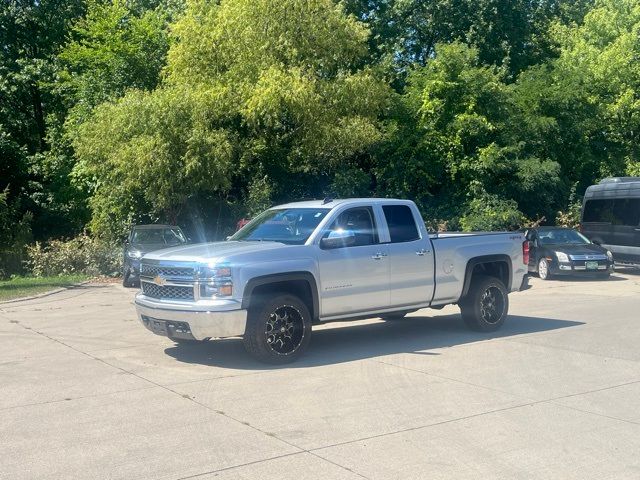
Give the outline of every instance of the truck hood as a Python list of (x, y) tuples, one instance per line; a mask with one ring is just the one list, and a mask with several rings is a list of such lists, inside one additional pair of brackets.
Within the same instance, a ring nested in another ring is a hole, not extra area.
[(219, 242), (187, 245), (169, 248), (149, 253), (144, 255), (143, 259), (180, 261), (191, 262), (201, 262), (206, 263), (218, 258), (234, 255), (262, 251), (284, 247), (286, 245), (278, 242), (256, 241), (252, 242), (246, 241), (223, 241)]

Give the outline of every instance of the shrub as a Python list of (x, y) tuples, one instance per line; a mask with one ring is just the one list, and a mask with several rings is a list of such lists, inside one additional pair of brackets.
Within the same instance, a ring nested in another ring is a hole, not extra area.
[(50, 276), (74, 274), (81, 274), (91, 276), (116, 276), (120, 274), (122, 267), (122, 258), (120, 246), (82, 234), (70, 240), (53, 240), (45, 244), (37, 242), (27, 248), (28, 264), (34, 276)]
[(526, 220), (515, 201), (502, 199), (494, 195), (484, 193), (479, 197), (470, 201), (465, 214), (460, 220), (463, 231), (483, 231), (506, 230), (514, 230), (523, 225)]
[(566, 209), (557, 212), (555, 223), (558, 226), (572, 228), (576, 228), (579, 226), (580, 222), (582, 203), (580, 198), (576, 194), (576, 185), (574, 185), (571, 190), (567, 207)]

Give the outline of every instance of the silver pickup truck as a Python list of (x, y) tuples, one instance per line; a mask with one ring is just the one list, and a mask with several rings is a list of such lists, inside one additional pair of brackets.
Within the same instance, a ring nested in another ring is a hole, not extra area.
[(261, 361), (283, 363), (299, 357), (310, 343), (313, 323), (373, 317), (397, 319), (421, 308), (441, 308), (448, 304), (459, 304), (464, 321), (472, 328), (484, 332), (496, 330), (504, 323), (508, 310), (508, 293), (527, 288), (528, 244), (520, 233), (461, 233), (430, 235), (415, 204), (406, 200), (378, 199), (325, 200), (283, 204), (263, 212), (226, 241), (177, 247), (146, 254), (141, 261), (141, 291), (136, 295), (135, 303), (140, 320), (152, 332), (169, 337), (179, 343), (242, 335), (247, 351)]

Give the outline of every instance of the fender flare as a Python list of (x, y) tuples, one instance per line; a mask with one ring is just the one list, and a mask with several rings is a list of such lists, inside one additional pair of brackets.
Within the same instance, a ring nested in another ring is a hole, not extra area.
[(313, 319), (316, 320), (319, 318), (319, 295), (316, 280), (312, 273), (305, 271), (299, 271), (297, 272), (291, 272), (271, 274), (255, 277), (248, 281), (244, 289), (242, 300), (242, 309), (248, 309), (255, 288), (266, 285), (292, 281), (303, 281), (307, 283), (311, 292), (313, 312)]
[(475, 267), (478, 265), (489, 263), (506, 263), (507, 267), (507, 275), (508, 275), (506, 287), (508, 292), (510, 292), (513, 279), (513, 269), (511, 257), (505, 254), (496, 254), (492, 255), (487, 255), (475, 257), (469, 260), (466, 266), (463, 288), (460, 298), (462, 298), (466, 296), (470, 288), (472, 277), (472, 273)]

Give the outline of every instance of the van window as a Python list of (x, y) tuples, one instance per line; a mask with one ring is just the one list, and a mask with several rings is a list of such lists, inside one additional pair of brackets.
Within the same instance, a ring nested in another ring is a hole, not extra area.
[(614, 202), (614, 219), (617, 225), (636, 226), (640, 225), (640, 198), (629, 198), (625, 199), (616, 199)]
[(420, 238), (418, 230), (410, 208), (405, 205), (387, 205), (382, 207), (389, 230), (391, 242), (396, 243), (414, 241)]
[(640, 198), (621, 198), (617, 199), (602, 199), (588, 200), (585, 205), (583, 217), (583, 223), (593, 222), (598, 223), (606, 223), (614, 225), (639, 226), (640, 222)]
[(613, 211), (614, 201), (611, 199), (597, 199), (593, 200), (588, 200), (585, 205), (583, 216), (583, 222), (588, 223), (588, 222), (601, 223), (613, 223), (614, 218), (613, 215)]

